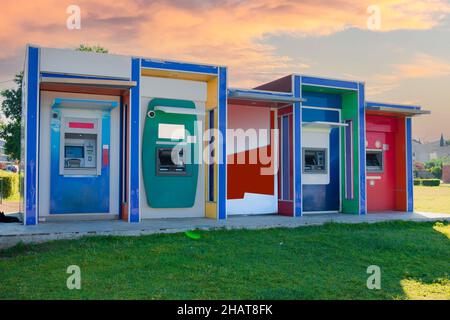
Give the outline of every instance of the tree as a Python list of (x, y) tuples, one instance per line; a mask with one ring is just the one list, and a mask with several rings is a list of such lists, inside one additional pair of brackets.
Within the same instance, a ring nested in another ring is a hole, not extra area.
[[(4, 99), (0, 107), (1, 111), (7, 119), (6, 123), (0, 124), (0, 138), (5, 139), (5, 153), (12, 159), (16, 160), (20, 159), (21, 129), (21, 111), (22, 87), (23, 71), (16, 75), (14, 81), (16, 85), (16, 89), (7, 89), (0, 92), (0, 94)], [(82, 44), (74, 50), (78, 51), (104, 53), (109, 53), (108, 49), (102, 47), (98, 45), (91, 46)]]
[(80, 46), (74, 50), (79, 51), (87, 52), (104, 53), (108, 53), (109, 51), (109, 50), (98, 45), (88, 46), (90, 45), (80, 44)]
[(440, 179), (442, 178), (442, 168), (444, 164), (449, 164), (450, 162), (450, 157), (445, 156), (443, 157), (431, 160), (426, 163), (425, 164), (425, 168), (431, 173), (432, 173), (435, 178)]
[(434, 177), (434, 178), (439, 179), (443, 178), (442, 177), (442, 166), (436, 166), (434, 167), (433, 167), (429, 170)]
[(441, 132), (440, 145), (442, 147), (444, 147), (446, 144), (442, 133)]
[(1, 104), (1, 110), (2, 112), (8, 120), (4, 123), (0, 125), (0, 138), (5, 139), (5, 153), (12, 159), (16, 160), (20, 159), (21, 125), (21, 113), (22, 85), (23, 72), (15, 75), (14, 81), (16, 85), (16, 89), (7, 89), (0, 92), (0, 94), (4, 99)]

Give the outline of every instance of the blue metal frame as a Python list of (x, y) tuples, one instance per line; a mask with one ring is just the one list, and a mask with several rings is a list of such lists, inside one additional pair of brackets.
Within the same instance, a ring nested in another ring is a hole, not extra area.
[(406, 167), (407, 173), (407, 211), (412, 213), (414, 209), (413, 194), (413, 168), (412, 145), (412, 118), (406, 118), (406, 153), (407, 163)]
[[(310, 86), (333, 88), (341, 90), (356, 91), (358, 92), (358, 111), (359, 139), (359, 153), (360, 157), (359, 176), (359, 214), (366, 214), (366, 191), (365, 152), (365, 91), (364, 84), (359, 82), (323, 78), (308, 76), (300, 76), (301, 86), (309, 85)], [(297, 156), (296, 154), (294, 168), (300, 167), (299, 172), (301, 172), (301, 163), (298, 163)], [(294, 170), (295, 179), (300, 179), (295, 172), (298, 171)], [(300, 145), (295, 142), (295, 149)], [(294, 118), (296, 126), (298, 121)], [(296, 85), (294, 85), (294, 92), (296, 88)], [(298, 139), (296, 134), (294, 139)], [(297, 184), (295, 184), (295, 189), (297, 188)], [(297, 148), (294, 152), (298, 152)], [(297, 190), (296, 195), (297, 197)], [(297, 199), (296, 204), (297, 206)]]
[(158, 69), (165, 70), (170, 70), (186, 72), (201, 73), (206, 74), (217, 75), (220, 67), (206, 65), (202, 65), (187, 63), (168, 61), (157, 60), (147, 59), (142, 59), (141, 62), (142, 68)]
[(332, 93), (318, 92), (306, 91), (302, 90), (302, 96), (304, 100), (304, 106), (319, 108), (335, 109), (338, 110), (342, 109), (342, 95), (339, 93)]
[(224, 67), (220, 67), (218, 77), (219, 88), (218, 101), (218, 129), (220, 133), (218, 143), (220, 160), (219, 158), (218, 179), (218, 219), (221, 220), (226, 219), (226, 193), (227, 185), (226, 162), (227, 158), (226, 153), (226, 143), (227, 115), (227, 69)]
[[(294, 216), (298, 217), (302, 216), (302, 171), (302, 142), (301, 125), (302, 121), (301, 102), (295, 102), (293, 105), (293, 133), (294, 137), (293, 141), (294, 157), (294, 179), (293, 184), (294, 188)], [(293, 93), (295, 98), (301, 98), (302, 94), (301, 91), (301, 87), (303, 83), (303, 78), (297, 75), (293, 75)]]
[(27, 65), (27, 80), (26, 125), (26, 156), (25, 175), (26, 187), (24, 191), (25, 203), (25, 212), (24, 225), (36, 225), (38, 222), (38, 191), (37, 187), (38, 179), (38, 157), (39, 121), (39, 57), (40, 52), (39, 48), (31, 47), (27, 47), (27, 54), (28, 58)]
[(358, 95), (359, 123), (359, 152), (360, 156), (359, 163), (360, 167), (359, 172), (360, 177), (359, 182), (360, 186), (359, 191), (360, 192), (359, 199), (360, 200), (359, 207), (359, 214), (364, 215), (367, 213), (366, 192), (366, 161), (365, 157), (366, 153), (366, 144), (365, 115), (365, 87), (363, 83), (358, 83)]
[[(214, 193), (214, 184), (215, 180), (214, 173), (214, 163), (209, 163), (208, 166), (208, 201), (212, 202), (216, 201)], [(211, 109), (208, 114), (209, 116), (209, 128), (210, 132), (214, 132), (214, 118), (215, 110)], [(211, 141), (210, 139), (209, 144)]]
[(140, 87), (141, 59), (137, 58), (132, 58), (132, 81), (136, 81), (136, 86), (131, 88), (130, 109), (130, 162), (129, 166), (130, 170), (130, 175), (129, 209), (129, 222), (140, 222), (139, 188), (140, 172), (139, 174), (140, 166), (140, 154), (139, 156), (140, 144)]

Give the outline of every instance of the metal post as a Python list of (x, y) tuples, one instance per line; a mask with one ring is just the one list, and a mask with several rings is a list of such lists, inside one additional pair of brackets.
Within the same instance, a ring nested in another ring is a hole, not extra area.
[(0, 177), (0, 204), (3, 204), (3, 177)]

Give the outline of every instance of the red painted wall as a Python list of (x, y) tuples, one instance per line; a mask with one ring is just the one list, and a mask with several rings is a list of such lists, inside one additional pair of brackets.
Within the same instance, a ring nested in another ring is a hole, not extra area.
[[(367, 192), (367, 206), (369, 212), (378, 212), (399, 210), (400, 211), (406, 211), (406, 166), (405, 121), (404, 117), (397, 117), (372, 114), (366, 115), (366, 149), (384, 150), (384, 171), (379, 173), (367, 172), (367, 180), (366, 184)], [(369, 179), (373, 177), (376, 179)]]
[[(261, 175), (261, 169), (267, 167), (267, 165), (259, 163), (253, 164), (239, 164), (237, 160), (239, 155), (240, 154), (228, 155), (227, 174), (228, 178), (227, 185), (227, 199), (240, 199), (244, 198), (244, 192), (260, 194), (274, 195), (274, 175)], [(266, 154), (270, 156), (270, 146), (268, 147), (260, 148), (256, 150), (256, 153)], [(255, 152), (255, 150), (252, 150), (243, 152), (246, 160), (250, 159), (250, 152)], [(232, 165), (231, 162), (234, 156), (234, 162)]]
[[(273, 160), (273, 156), (271, 153), (271, 146), (273, 142), (273, 137), (271, 137), (271, 143), (267, 146), (227, 155), (227, 199), (240, 199), (244, 198), (244, 193), (252, 193), (270, 195), (274, 195), (275, 191), (274, 178), (274, 174), (266, 175), (261, 175), (261, 169), (270, 167), (270, 164), (266, 164), (260, 155), (266, 155)], [(271, 112), (269, 108), (247, 107), (248, 108), (232, 105), (228, 105), (228, 127), (234, 129), (240, 128), (245, 130), (248, 127), (256, 129), (260, 129), (275, 128), (274, 112)], [(257, 163), (249, 165), (250, 153), (255, 151), (258, 156)], [(246, 159), (246, 163), (242, 164), (238, 163), (239, 156), (243, 154), (242, 158)], [(265, 123), (265, 128), (261, 123), (261, 119), (257, 119), (262, 116), (262, 120), (269, 119), (269, 123)]]

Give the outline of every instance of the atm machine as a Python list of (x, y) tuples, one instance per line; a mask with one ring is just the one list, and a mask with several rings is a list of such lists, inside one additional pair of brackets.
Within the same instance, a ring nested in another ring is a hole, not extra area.
[(303, 195), (303, 211), (305, 214), (312, 213), (328, 213), (340, 211), (340, 128), (347, 125), (340, 123), (340, 115), (338, 111), (304, 107), (303, 112), (302, 135), (302, 173)]
[(148, 103), (143, 135), (142, 150), (142, 167), (147, 203), (151, 208), (189, 208), (194, 206), (196, 195), (199, 171), (198, 164), (194, 162), (194, 157), (198, 150), (199, 143), (197, 138), (198, 134), (196, 126), (197, 110), (193, 101), (155, 98)]
[(50, 141), (51, 145), (50, 156), (50, 214), (80, 214), (91, 213), (102, 214), (111, 212), (110, 203), (110, 184), (111, 174), (110, 169), (111, 109), (118, 105), (117, 102), (112, 101), (109, 105), (104, 103), (99, 106), (94, 101), (77, 99), (56, 99), (51, 111), (51, 120)]
[(96, 142), (101, 140), (102, 136), (101, 131), (101, 124), (98, 118), (83, 118), (83, 119), (68, 117), (64, 117), (60, 137), (61, 141), (60, 146), (60, 168), (59, 170), (61, 175), (100, 175), (100, 163), (97, 162), (100, 160), (100, 143)]
[(96, 168), (96, 162), (95, 164), (96, 154), (96, 139), (89, 139), (83, 135), (79, 137), (68, 138), (64, 148), (64, 168), (79, 169), (89, 169)]

